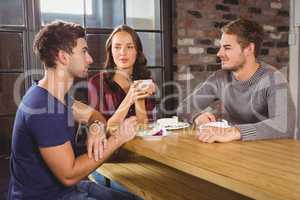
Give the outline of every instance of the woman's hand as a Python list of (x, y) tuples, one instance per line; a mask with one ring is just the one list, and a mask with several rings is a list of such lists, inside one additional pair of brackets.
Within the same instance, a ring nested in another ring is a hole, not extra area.
[(141, 89), (145, 91), (149, 96), (153, 95), (156, 91), (156, 86), (152, 81), (151, 83), (141, 87)]
[(127, 94), (125, 98), (126, 98), (130, 105), (134, 104), (137, 100), (145, 99), (146, 98), (154, 94), (156, 87), (154, 83), (151, 83), (146, 86), (140, 85), (142, 84), (142, 80), (138, 80), (140, 81), (136, 81), (132, 84), (131, 85)]
[(131, 140), (136, 136), (137, 132), (137, 118), (133, 116), (126, 119), (122, 122), (119, 125), (116, 129), (114, 134), (113, 135), (117, 140), (120, 145), (121, 145)]
[(94, 156), (95, 161), (97, 161), (103, 157), (104, 153), (104, 151), (107, 147), (107, 142), (105, 130), (105, 125), (102, 123), (98, 121), (96, 121), (89, 126), (89, 130), (87, 138), (87, 146), (88, 156), (90, 159)]
[(194, 121), (195, 125), (197, 126), (207, 123), (211, 122), (215, 122), (216, 120), (216, 118), (212, 113), (206, 112), (202, 114), (201, 114), (197, 117), (196, 118)]

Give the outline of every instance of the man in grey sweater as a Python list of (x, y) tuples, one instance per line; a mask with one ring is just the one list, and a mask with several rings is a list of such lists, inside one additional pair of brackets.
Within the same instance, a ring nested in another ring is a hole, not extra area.
[[(294, 133), (296, 112), (295, 114), (295, 107), (292, 100), (288, 83), (282, 74), (273, 67), (265, 63), (257, 61), (257, 58), (263, 38), (263, 28), (255, 22), (243, 19), (239, 19), (231, 22), (222, 28), (222, 36), (220, 42), (220, 49), (217, 55), (221, 60), (222, 69), (213, 74), (200, 86), (195, 89), (193, 93), (182, 102), (178, 109), (178, 116), (182, 117), (195, 124), (198, 128), (198, 133), (197, 137), (200, 141), (209, 143), (216, 142), (227, 142), (235, 140), (247, 140), (268, 139), (292, 137)], [(221, 102), (221, 117), (229, 121), (231, 127), (218, 127), (208, 126), (200, 129), (199, 126), (209, 122), (213, 122), (217, 120), (217, 116), (213, 113), (203, 111), (209, 106), (217, 100)]]

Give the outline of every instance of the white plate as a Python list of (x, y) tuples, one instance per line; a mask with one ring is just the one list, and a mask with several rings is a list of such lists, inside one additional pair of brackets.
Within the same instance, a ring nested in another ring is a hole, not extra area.
[(190, 126), (190, 124), (185, 122), (180, 122), (178, 121), (178, 117), (176, 116), (174, 116), (170, 118), (162, 118), (157, 120), (157, 122), (160, 126), (165, 128), (167, 130), (174, 130), (179, 129), (186, 128)]
[[(158, 126), (154, 126), (152, 129), (148, 130), (142, 130), (138, 132), (137, 137), (139, 137), (146, 140), (159, 140), (163, 138), (165, 136), (169, 135), (169, 134), (166, 130), (165, 128), (162, 128)], [(161, 131), (162, 131), (162, 135), (156, 135), (158, 136), (152, 135), (158, 132)]]
[(164, 137), (169, 135), (169, 133), (165, 133), (164, 135), (155, 136), (149, 135), (150, 136), (146, 135), (141, 136), (143, 135), (137, 135), (137, 137), (138, 137), (145, 140), (153, 140), (151, 141), (156, 140), (160, 140)]
[(177, 122), (177, 124), (172, 124), (166, 125), (163, 127), (167, 130), (174, 130), (186, 128), (190, 126), (190, 124), (185, 122)]

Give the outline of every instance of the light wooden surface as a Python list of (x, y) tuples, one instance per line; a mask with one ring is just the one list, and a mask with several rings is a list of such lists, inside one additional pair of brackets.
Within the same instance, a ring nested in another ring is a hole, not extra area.
[(300, 200), (300, 142), (286, 139), (282, 140), (273, 140), (246, 142), (239, 141), (228, 143), (220, 143), (208, 144), (202, 143), (196, 140), (193, 132), (188, 129), (175, 132), (159, 141), (148, 141), (137, 138), (126, 144), (124, 148), (131, 151), (181, 171), (236, 192), (255, 199), (262, 200), (287, 200), (289, 199)]
[[(141, 156), (131, 156), (126, 159), (120, 160), (115, 159), (115, 163), (107, 162), (97, 169), (97, 172), (112, 180), (116, 181), (130, 191), (146, 200), (221, 200), (225, 199), (236, 200), (250, 200), (249, 198), (233, 192), (193, 176), (187, 174), (173, 168), (167, 167), (167, 166)], [(123, 152), (122, 156), (124, 159), (123, 155), (127, 152)], [(92, 176), (88, 177), (93, 180)]]

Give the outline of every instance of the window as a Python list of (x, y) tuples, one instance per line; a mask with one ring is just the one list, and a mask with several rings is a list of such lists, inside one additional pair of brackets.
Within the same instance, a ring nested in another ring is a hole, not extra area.
[(15, 26), (24, 25), (24, 7), (23, 0), (15, 0), (3, 1), (4, 0), (0, 1), (0, 27), (1, 25), (3, 26), (10, 25)]
[(86, 4), (84, 4), (84, 1), (80, 0), (63, 0), (65, 1), (57, 0), (41, 0), (40, 3), (40, 7), (41, 13), (46, 14), (52, 13), (55, 14), (64, 14), (79, 15), (83, 15), (84, 13), (84, 6), (86, 6), (86, 13), (87, 15), (91, 15), (92, 13), (92, 0), (85, 0)]
[(119, 25), (124, 23), (124, 9), (123, 0), (92, 0), (93, 10), (92, 14), (86, 16), (86, 27), (89, 28), (94, 28), (98, 29), (105, 28), (114, 28)]
[(138, 32), (138, 34), (141, 39), (143, 47), (143, 50), (147, 58), (148, 62), (148, 66), (162, 66), (163, 62), (161, 55), (162, 53), (162, 43), (161, 33), (145, 32)]
[(15, 113), (19, 102), (14, 100), (14, 96), (21, 97), (24, 93), (24, 81), (16, 89), (16, 80), (24, 75), (24, 71), (26, 63), (26, 59), (24, 56), (24, 52), (26, 48), (24, 44), (26, 44), (25, 40), (27, 32), (25, 20), (25, 8), (23, 0), (12, 0), (8, 1), (0, 1), (0, 97), (1, 101), (0, 108), (0, 128), (1, 132), (0, 137), (0, 154), (9, 153), (10, 149), (11, 137), (14, 118)]
[[(171, 50), (171, 30), (170, 26), (171, 16), (171, 0), (40, 0), (41, 22), (41, 26), (49, 22), (57, 19), (61, 20), (70, 21), (81, 24), (86, 30), (86, 37), (90, 52), (94, 62), (91, 66), (90, 70), (90, 74), (95, 74), (102, 68), (105, 60), (105, 43), (109, 35), (115, 27), (121, 24), (127, 24), (136, 30), (142, 41), (144, 52), (148, 62), (147, 64), (151, 72), (154, 79), (159, 87), (159, 94), (157, 97), (158, 100), (165, 97), (167, 91), (164, 91), (163, 83), (167, 82), (170, 77), (171, 69), (171, 58), (170, 54)], [(166, 20), (162, 16), (170, 16), (170, 19)], [(80, 99), (86, 102), (87, 99)], [(169, 15), (165, 14), (169, 11)], [(80, 95), (81, 98), (85, 95)]]
[(81, 25), (84, 25), (84, 18), (85, 10), (91, 14), (91, 5), (87, 3), (86, 5), (87, 5), (86, 9), (83, 8), (85, 8), (85, 4), (83, 3), (87, 2), (91, 3), (91, 0), (81, 1), (83, 0), (62, 0), (64, 1), (58, 0), (40, 0), (41, 23), (42, 26), (50, 22), (58, 19), (61, 20), (73, 22), (77, 23)]
[(22, 71), (24, 67), (23, 46), (23, 33), (10, 31), (1, 31), (0, 34), (0, 72), (6, 72), (18, 70)]
[(158, 30), (160, 30), (160, 1), (158, 0), (127, 0), (126, 3), (126, 23), (130, 26), (134, 27), (136, 29)]

